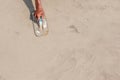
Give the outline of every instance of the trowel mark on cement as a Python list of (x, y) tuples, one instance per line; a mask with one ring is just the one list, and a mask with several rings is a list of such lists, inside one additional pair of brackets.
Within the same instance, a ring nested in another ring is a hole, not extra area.
[(4, 79), (0, 74), (0, 80), (7, 80), (5, 79)]
[(80, 33), (80, 32), (75, 25), (70, 25), (69, 28), (71, 28), (73, 32)]
[(75, 67), (76, 67), (77, 61), (73, 53), (69, 53), (65, 52), (67, 53), (60, 53), (55, 60), (54, 64), (52, 64), (52, 66), (45, 72), (47, 73), (43, 75), (43, 79), (48, 80), (58, 80), (63, 76), (66, 74), (68, 74), (68, 72), (70, 72), (74, 71)]

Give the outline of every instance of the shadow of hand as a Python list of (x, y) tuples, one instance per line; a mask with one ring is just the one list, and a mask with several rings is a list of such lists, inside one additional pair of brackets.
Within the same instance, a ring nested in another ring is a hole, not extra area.
[(32, 20), (32, 15), (31, 14), (34, 10), (35, 11), (32, 0), (23, 0), (26, 5), (28, 8), (30, 13), (30, 20)]

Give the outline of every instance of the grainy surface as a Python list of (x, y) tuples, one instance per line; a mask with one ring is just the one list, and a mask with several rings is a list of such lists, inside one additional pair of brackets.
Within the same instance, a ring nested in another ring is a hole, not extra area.
[[(49, 35), (39, 38), (35, 37), (31, 20), (30, 19), (30, 12), (34, 8), (30, 5), (31, 0), (0, 0), (0, 20), (1, 18), (0, 25), (0, 80), (120, 80), (120, 0), (42, 0), (42, 3), (45, 10), (48, 21), (49, 29)], [(24, 4), (27, 3), (28, 7)], [(35, 1), (33, 0), (33, 5)]]

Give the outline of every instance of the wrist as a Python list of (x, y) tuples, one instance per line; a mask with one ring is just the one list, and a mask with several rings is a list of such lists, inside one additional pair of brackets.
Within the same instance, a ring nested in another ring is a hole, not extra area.
[(41, 8), (36, 8), (36, 11), (40, 11), (40, 12), (44, 10)]

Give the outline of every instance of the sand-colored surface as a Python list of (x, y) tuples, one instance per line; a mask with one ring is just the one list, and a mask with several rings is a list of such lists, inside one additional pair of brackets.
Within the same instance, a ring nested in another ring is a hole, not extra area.
[[(48, 21), (49, 27), (49, 35), (39, 38), (35, 37), (31, 20), (30, 19), (30, 12), (23, 0), (0, 0), (0, 39), (0, 80), (120, 80), (120, 0), (41, 0), (44, 7)], [(28, 2), (32, 0), (26, 0)], [(33, 0), (33, 5), (35, 1)], [(32, 7), (29, 9), (32, 10)]]

